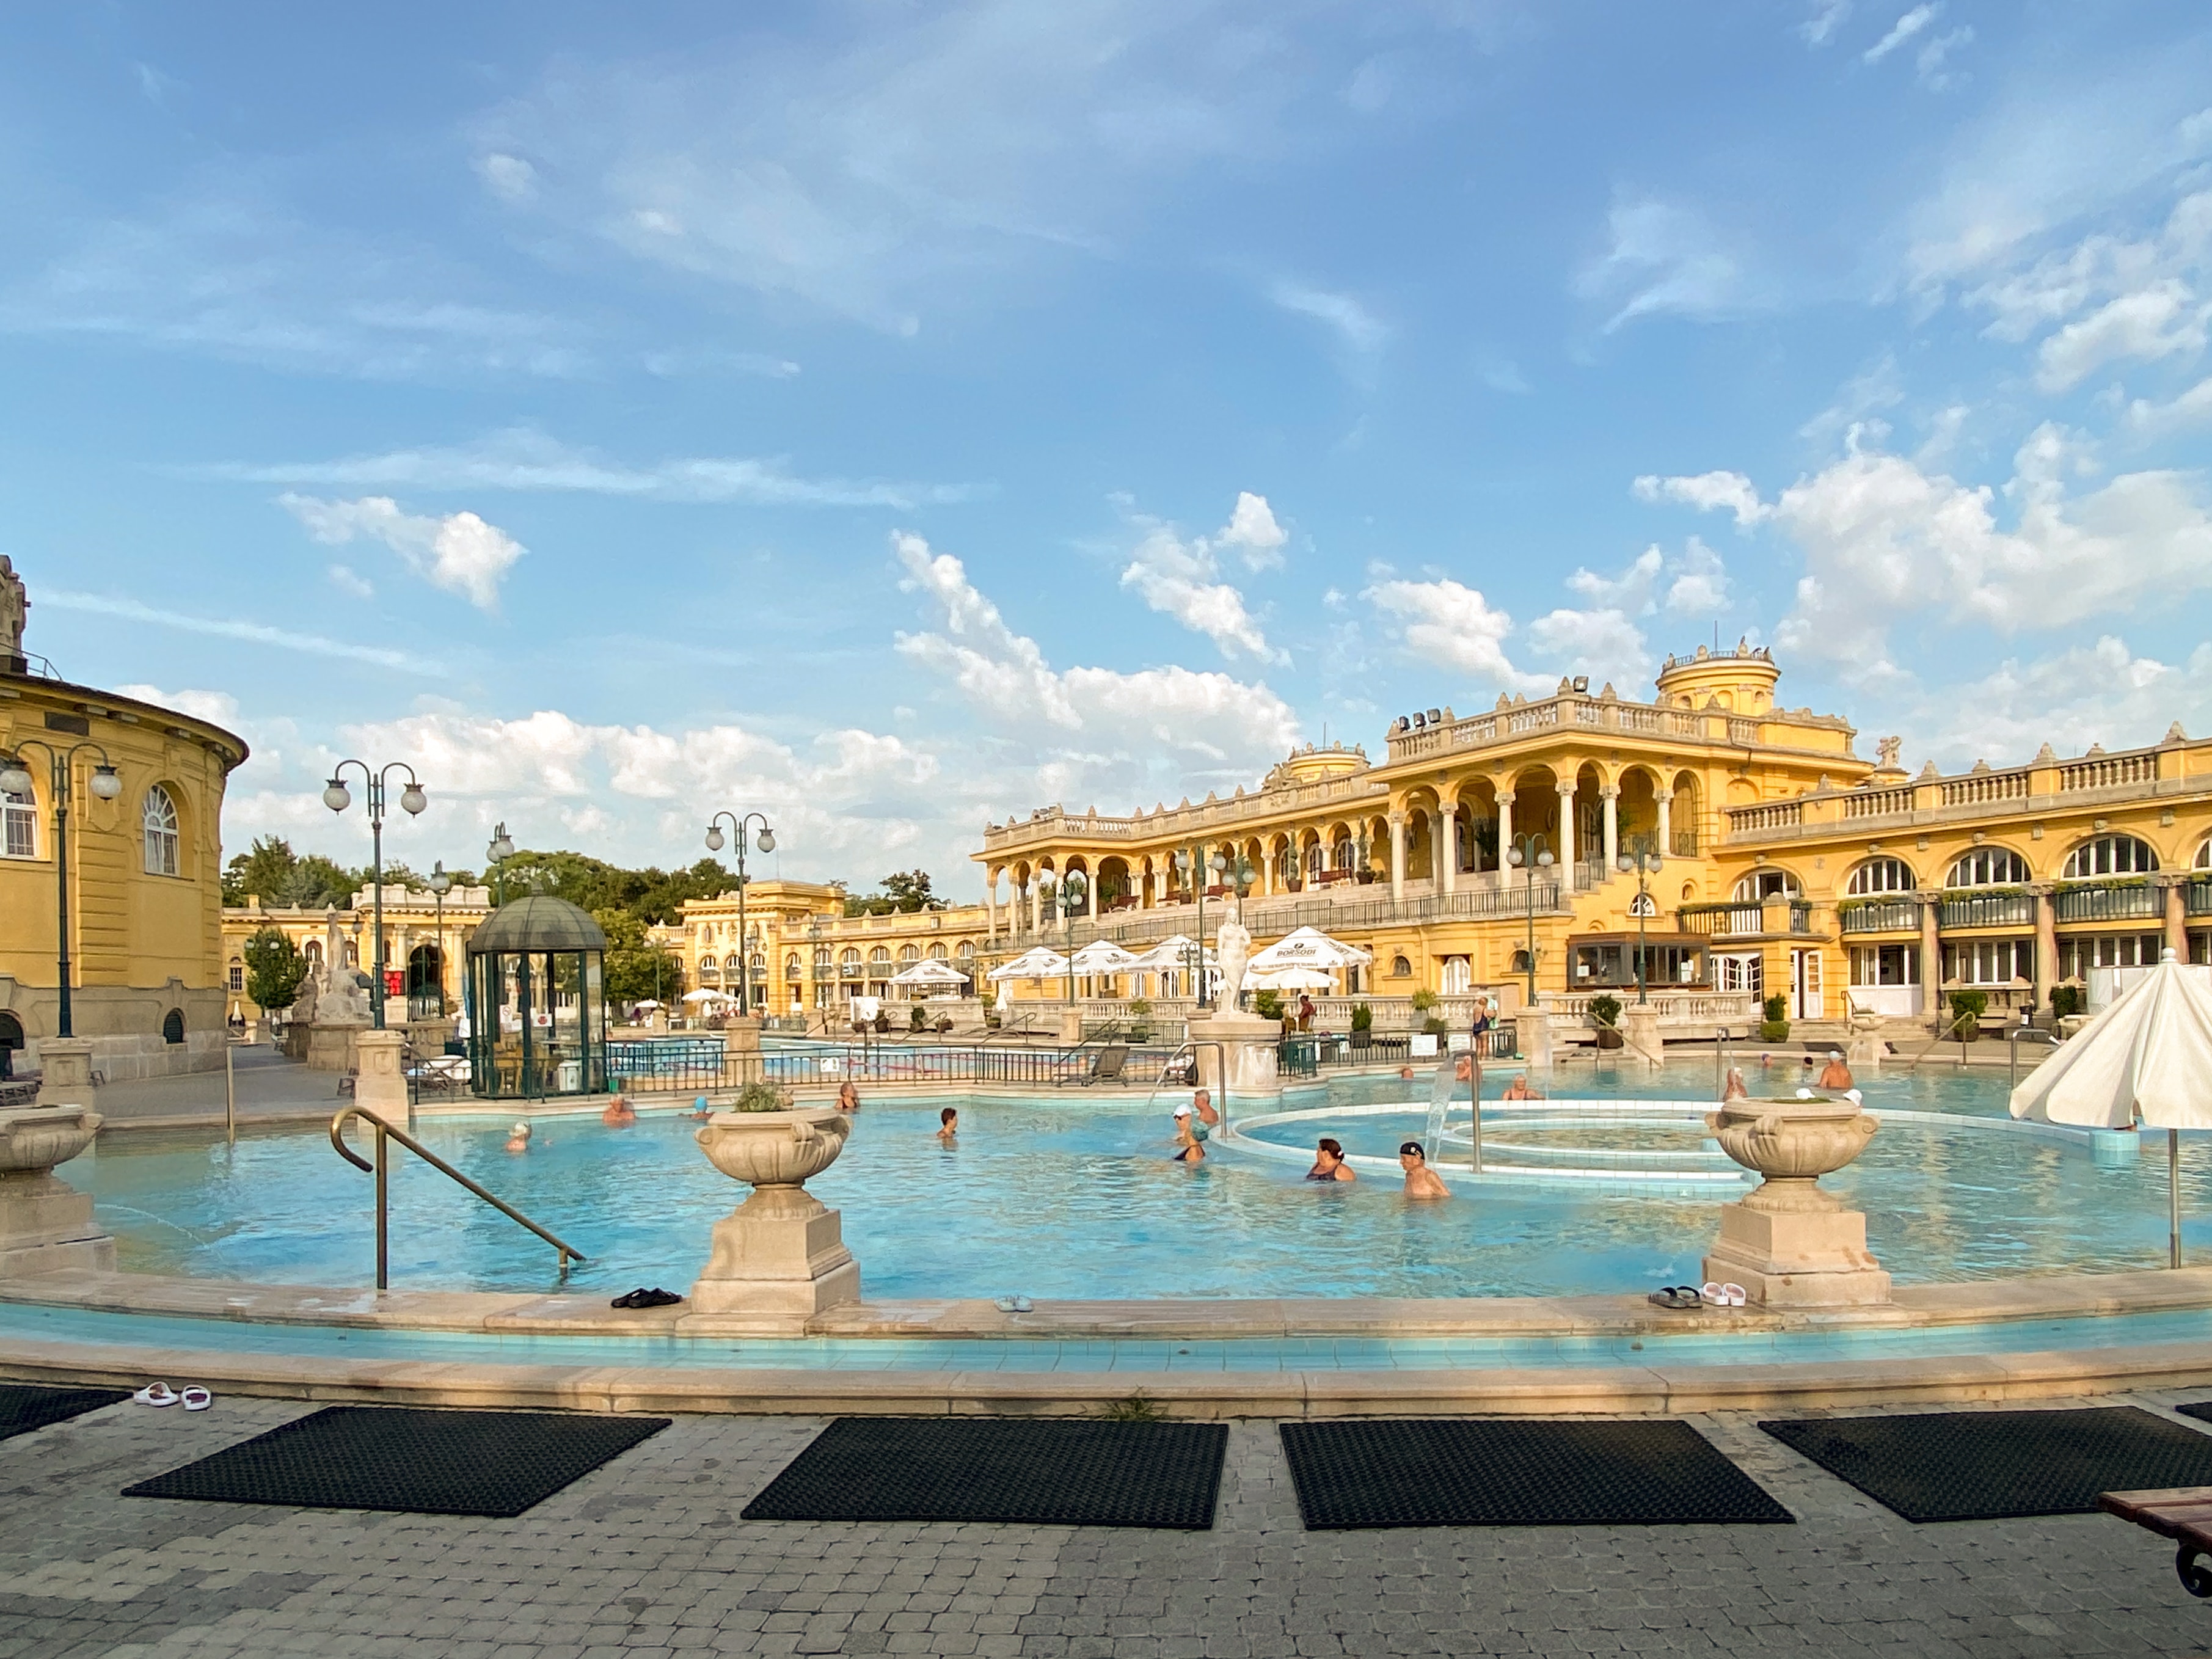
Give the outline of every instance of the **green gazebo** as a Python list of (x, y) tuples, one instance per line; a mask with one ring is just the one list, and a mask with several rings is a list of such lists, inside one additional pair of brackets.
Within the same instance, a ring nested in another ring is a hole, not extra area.
[(467, 945), (471, 1070), (474, 1092), (489, 1099), (605, 1093), (607, 1079), (603, 931), (588, 912), (557, 896), (534, 893), (499, 908), (477, 928)]

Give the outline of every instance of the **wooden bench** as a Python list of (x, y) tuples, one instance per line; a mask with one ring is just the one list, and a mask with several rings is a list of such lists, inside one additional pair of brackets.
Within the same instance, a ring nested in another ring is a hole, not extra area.
[(2177, 1542), (2176, 1571), (2183, 1587), (2194, 1597), (2212, 1599), (2212, 1570), (2200, 1558), (2212, 1552), (2212, 1486), (2106, 1492), (2098, 1499), (2103, 1510)]

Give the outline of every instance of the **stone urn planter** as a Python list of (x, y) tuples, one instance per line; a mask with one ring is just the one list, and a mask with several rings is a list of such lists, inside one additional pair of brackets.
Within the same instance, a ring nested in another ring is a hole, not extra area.
[(1844, 1209), (1838, 1197), (1820, 1188), (1819, 1178), (1851, 1164), (1877, 1131), (1877, 1123), (1850, 1099), (1816, 1097), (1802, 1099), (1733, 1101), (1707, 1116), (1707, 1125), (1729, 1158), (1765, 1178), (1745, 1200), (1723, 1206), (1719, 1238), (1703, 1264), (1706, 1279), (1744, 1285), (1750, 1301), (1774, 1308), (1820, 1308), (1873, 1305), (1888, 1302), (1891, 1279), (1867, 1249), (1863, 1213)]
[(695, 1313), (718, 1316), (717, 1324), (729, 1328), (790, 1333), (827, 1308), (860, 1300), (859, 1267), (842, 1243), (840, 1215), (805, 1190), (805, 1182), (830, 1167), (841, 1153), (853, 1125), (848, 1115), (826, 1105), (791, 1109), (717, 1113), (694, 1133), (704, 1155), (722, 1173), (753, 1187), (751, 1194), (713, 1229), (710, 1258), (690, 1294)]
[(52, 1168), (74, 1158), (91, 1145), (102, 1121), (101, 1115), (82, 1105), (18, 1108), (0, 1112), (0, 1278), (68, 1269), (112, 1270), (116, 1244), (94, 1222), (93, 1200), (53, 1176)]

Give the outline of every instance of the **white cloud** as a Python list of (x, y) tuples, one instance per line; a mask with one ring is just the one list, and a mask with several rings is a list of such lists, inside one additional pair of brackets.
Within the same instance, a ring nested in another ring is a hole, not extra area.
[(1904, 399), (1904, 387), (1894, 352), (1887, 349), (1844, 383), (1832, 403), (1799, 428), (1799, 435), (1816, 444), (1827, 445), (1854, 425), (1865, 426), (1879, 411), (1894, 407)]
[(41, 589), (37, 602), (57, 609), (99, 615), (214, 637), (232, 639), (305, 653), (351, 660), (412, 674), (445, 678), (447, 669), (398, 649), (361, 644), (234, 618), (202, 618), (131, 600), (57, 589)]
[(1503, 644), (1513, 628), (1510, 614), (1491, 606), (1481, 592), (1449, 578), (1421, 582), (1392, 579), (1374, 583), (1362, 594), (1397, 628), (1406, 649), (1414, 655), (1486, 684), (1518, 691), (1542, 690), (1550, 684), (1543, 677), (1522, 672), (1507, 659)]
[(1632, 613), (1645, 613), (1652, 607), (1652, 596), (1665, 562), (1660, 549), (1655, 545), (1649, 548), (1617, 576), (1608, 578), (1581, 567), (1565, 580), (1565, 586), (1601, 605)]
[(2129, 424), (2138, 432), (2150, 435), (2159, 435), (2212, 421), (2212, 377), (2208, 377), (2173, 398), (2162, 404), (2138, 398), (2128, 406)]
[(328, 567), (325, 574), (333, 585), (351, 597), (365, 599), (374, 596), (374, 589), (373, 584), (345, 564), (334, 562)]
[(2093, 314), (2065, 325), (2043, 341), (2039, 350), (2038, 383), (2044, 391), (2056, 392), (2069, 389), (2106, 362), (2124, 359), (2152, 361), (2176, 355), (2195, 356), (2204, 348), (2212, 308), (2197, 305), (2189, 289), (2178, 280), (2166, 280), (2115, 299)]
[(1561, 608), (1537, 618), (1528, 625), (1528, 635), (1533, 647), (1559, 660), (1565, 672), (1620, 686), (1637, 686), (1649, 677), (1650, 660), (1644, 633), (1620, 609), (1577, 610)]
[(1974, 29), (1966, 25), (1926, 41), (1916, 57), (1916, 76), (1921, 84), (1933, 91), (1944, 91), (1960, 83), (1964, 76), (1945, 67), (1952, 54), (1971, 44), (1976, 39)]
[(478, 175), (489, 190), (507, 203), (520, 204), (532, 200), (537, 193), (537, 171), (528, 161), (514, 155), (494, 152), (479, 156), (473, 164)]
[(1928, 27), (1942, 10), (1941, 3), (1922, 3), (1914, 7), (1899, 17), (1889, 31), (1863, 55), (1863, 61), (1869, 64), (1877, 63)]
[(390, 496), (368, 496), (351, 501), (332, 501), (288, 493), (278, 498), (318, 542), (339, 546), (363, 536), (383, 543), (432, 585), (459, 594), (486, 612), (496, 610), (500, 584), (513, 565), (526, 550), (520, 543), (471, 511), (460, 511), (441, 518), (405, 514)]
[(2200, 737), (2212, 726), (2212, 644), (2199, 644), (2183, 664), (2169, 664), (2134, 654), (2119, 637), (2106, 635), (2037, 659), (2008, 659), (1985, 677), (1930, 691), (1900, 716), (1900, 728), (1919, 731), (1939, 763), (1964, 765), (1977, 758), (2024, 757), (2046, 741), (2061, 755), (2079, 754), (2095, 743), (2114, 750), (2156, 743), (2176, 719)]
[(1322, 321), (1335, 331), (1346, 345), (1357, 355), (1369, 356), (1378, 350), (1389, 337), (1389, 328), (1353, 297), (1284, 280), (1276, 282), (1268, 291), (1271, 301), (1282, 309)]
[(1729, 586), (1723, 562), (1719, 555), (1694, 535), (1688, 538), (1681, 558), (1669, 566), (1672, 580), (1668, 586), (1663, 605), (1668, 611), (1682, 616), (1711, 616), (1727, 610), (1730, 604)]
[(1255, 570), (1279, 568), (1282, 562), (1282, 550), (1288, 541), (1288, 532), (1278, 523), (1266, 498), (1246, 490), (1239, 492), (1229, 524), (1212, 539), (1214, 546), (1235, 546), (1248, 568)]
[(1733, 512), (1739, 529), (1750, 529), (1771, 516), (1773, 508), (1761, 500), (1753, 483), (1742, 473), (1716, 470), (1701, 475), (1667, 477), (1644, 474), (1633, 480), (1632, 491), (1641, 501), (1680, 502), (1704, 511), (1723, 508)]
[(1813, 0), (1813, 15), (1800, 26), (1799, 33), (1809, 46), (1819, 47), (1828, 44), (1841, 24), (1848, 19), (1852, 8), (1851, 0)]
[(683, 458), (639, 466), (607, 460), (593, 452), (565, 444), (529, 428), (512, 428), (470, 445), (407, 449), (315, 462), (225, 465), (200, 470), (198, 475), (287, 485), (315, 484), (346, 488), (472, 489), (586, 493), (685, 502), (741, 502), (748, 505), (910, 507), (961, 501), (977, 493), (969, 487), (810, 477), (794, 474), (783, 459), (735, 457)]
[(1838, 665), (1849, 678), (1877, 681), (1903, 673), (1888, 657), (1887, 631), (1899, 618), (1925, 613), (2007, 631), (2060, 625), (2087, 615), (2128, 611), (2153, 598), (2170, 605), (2212, 584), (2212, 521), (2190, 475), (2162, 471), (2124, 475), (2088, 493), (2071, 495), (2068, 480), (2090, 465), (2081, 447), (2060, 428), (2045, 424), (2022, 444), (2004, 493), (2019, 505), (2015, 528), (2002, 529), (1995, 514), (1996, 491), (1924, 471), (1911, 460), (1875, 451), (1858, 451), (1784, 491), (1774, 507), (1776, 521), (1802, 549), (1805, 564), (1793, 609), (1777, 634), (1782, 646)]
[(1227, 655), (1247, 654), (1259, 659), (1288, 665), (1288, 653), (1270, 646), (1237, 587), (1221, 580), (1217, 551), (1234, 548), (1248, 568), (1256, 570), (1279, 565), (1287, 532), (1279, 526), (1264, 496), (1240, 491), (1229, 524), (1213, 536), (1184, 540), (1170, 525), (1140, 520), (1146, 532), (1121, 575), (1121, 585), (1138, 592), (1151, 609), (1172, 617), (1185, 627), (1210, 637)]
[(1608, 217), (1609, 247), (1605, 254), (1584, 264), (1573, 284), (1577, 295), (1614, 307), (1604, 327), (1608, 332), (1641, 317), (1670, 312), (1705, 321), (1741, 313), (1754, 305), (1742, 264), (1701, 216), (1690, 210), (1653, 199), (1615, 202)]
[(1530, 623), (1527, 635), (1533, 647), (1558, 659), (1565, 671), (1625, 686), (1639, 686), (1650, 677), (1653, 665), (1641, 620), (1665, 611), (1671, 617), (1710, 617), (1729, 607), (1728, 578), (1720, 556), (1693, 536), (1679, 558), (1668, 558), (1657, 545), (1649, 547), (1618, 574), (1607, 576), (1582, 567), (1566, 579), (1565, 586), (1591, 603), (1585, 608), (1559, 608)]

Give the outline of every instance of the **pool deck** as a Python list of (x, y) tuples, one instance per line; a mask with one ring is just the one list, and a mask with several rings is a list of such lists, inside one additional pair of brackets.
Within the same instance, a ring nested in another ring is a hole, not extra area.
[[(134, 1382), (152, 1376), (187, 1376), (230, 1393), (329, 1400), (659, 1412), (1084, 1413), (1140, 1390), (1179, 1416), (1284, 1418), (1371, 1414), (1614, 1414), (2033, 1400), (2212, 1384), (2212, 1342), (2194, 1341), (1950, 1356), (1704, 1364), (1630, 1358), (1641, 1339), (1695, 1330), (1762, 1336), (1791, 1329), (1894, 1329), (2212, 1309), (2212, 1267), (1902, 1287), (1888, 1308), (1781, 1316), (1750, 1310), (1670, 1315), (1633, 1297), (1285, 1300), (1216, 1302), (1046, 1302), (1023, 1316), (972, 1301), (866, 1304), (817, 1322), (806, 1334), (820, 1337), (1201, 1340), (1298, 1337), (1596, 1337), (1617, 1340), (1626, 1350), (1618, 1365), (1406, 1370), (1100, 1370), (725, 1367), (466, 1359), (353, 1358), (12, 1339), (0, 1344), (0, 1376), (14, 1380)], [(682, 1309), (618, 1312), (595, 1296), (325, 1289), (121, 1273), (68, 1273), (7, 1283), (0, 1299), (13, 1304), (246, 1322), (508, 1335), (725, 1340), (759, 1333)]]

